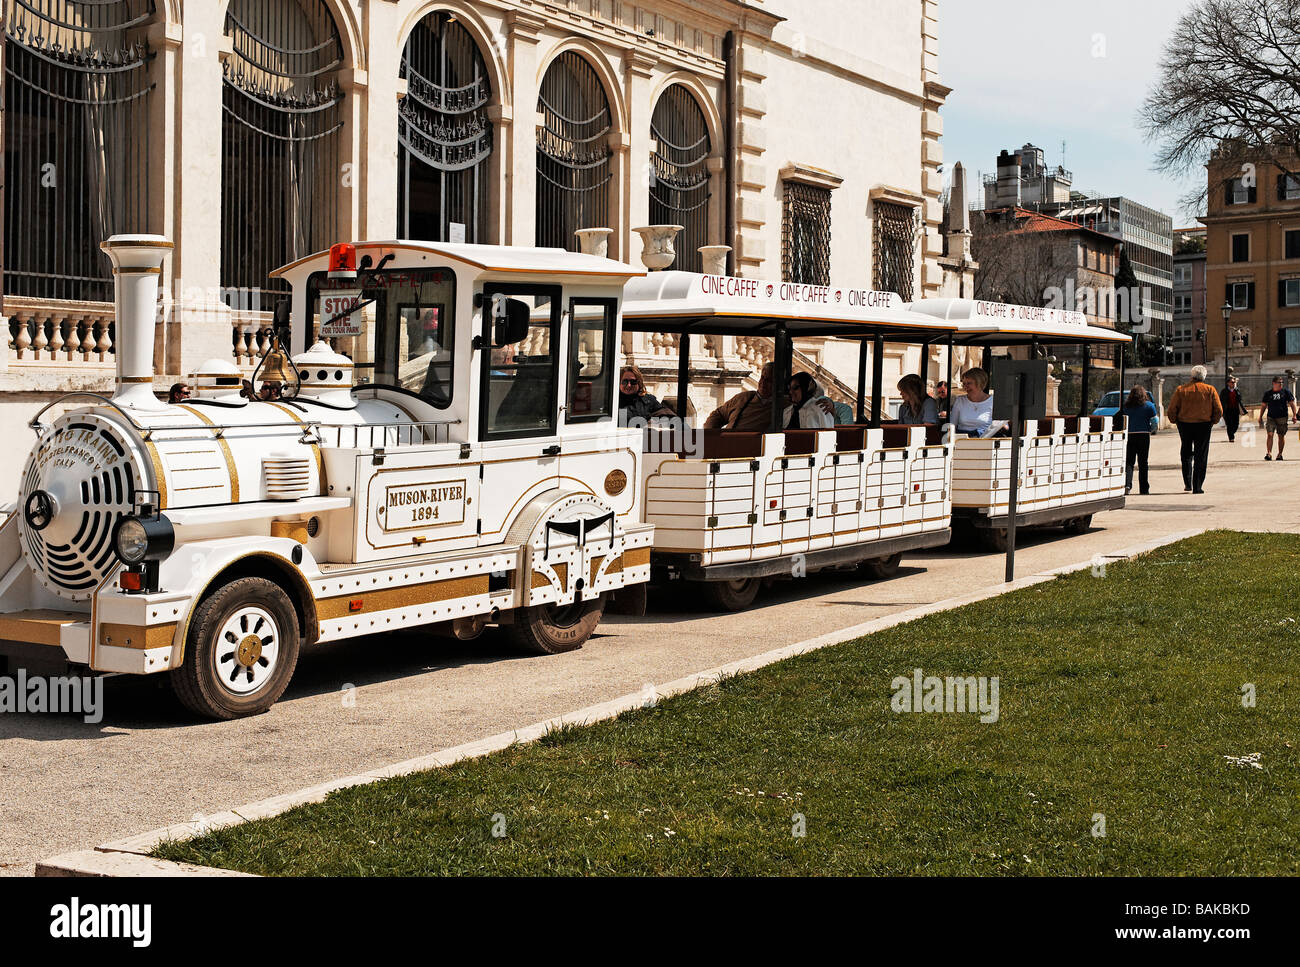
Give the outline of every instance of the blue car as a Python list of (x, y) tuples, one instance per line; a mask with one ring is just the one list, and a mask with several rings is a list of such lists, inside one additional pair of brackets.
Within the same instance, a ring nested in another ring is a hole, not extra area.
[[(1094, 409), (1092, 415), (1097, 416), (1113, 416), (1120, 412), (1124, 398), (1127, 394), (1117, 390), (1105, 393)], [(1158, 417), (1151, 420), (1150, 432), (1154, 434), (1158, 432)]]

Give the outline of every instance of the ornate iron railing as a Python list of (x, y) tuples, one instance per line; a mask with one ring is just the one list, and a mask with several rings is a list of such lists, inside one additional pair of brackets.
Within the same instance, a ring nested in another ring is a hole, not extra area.
[(324, 0), (230, 0), (225, 27), (234, 48), (223, 67), (222, 224), (221, 284), (225, 301), (239, 310), (268, 311), (288, 287), (268, 282), (269, 271), (333, 243), (337, 231), (340, 190), (345, 173), (340, 163), (343, 95), (336, 79), (342, 60), (342, 48), (336, 24)]
[(536, 240), (539, 246), (578, 250), (575, 231), (582, 228), (609, 227), (610, 183), (613, 177), (609, 136), (612, 129), (611, 112), (603, 86), (593, 67), (576, 51), (565, 52), (550, 65), (542, 81), (537, 111), (544, 116), (537, 138)]
[(398, 216), (400, 236), (432, 241), (448, 241), (453, 222), (464, 226), (466, 242), (483, 242), (487, 236), (489, 162), (494, 146), (492, 123), (487, 114), (492, 92), (485, 62), (471, 34), (446, 11), (430, 13), (414, 29), (402, 55), (401, 75), (407, 80), (407, 92), (399, 108)]
[(112, 234), (148, 231), (148, 197), (151, 130), (148, 117), (150, 96), (149, 64), (153, 56), (144, 38), (144, 27), (156, 17), (152, 0), (5, 0), (3, 10), (7, 42), (4, 60), (4, 134), (6, 162), (4, 221), (4, 284), (6, 293), (40, 299), (92, 302), (112, 301), (112, 274), (98, 244)]
[(666, 90), (657, 102), (650, 127), (656, 148), (651, 163), (650, 196), (650, 219), (652, 224), (680, 224), (684, 228), (676, 240), (677, 260), (675, 268), (700, 273), (703, 267), (699, 248), (709, 244), (708, 231), (711, 197), (709, 172), (707, 162), (712, 150), (705, 115), (693, 95), (685, 86), (674, 84)]

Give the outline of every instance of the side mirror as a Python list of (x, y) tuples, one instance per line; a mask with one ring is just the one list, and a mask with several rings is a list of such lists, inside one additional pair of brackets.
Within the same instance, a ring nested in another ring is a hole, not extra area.
[(496, 294), (493, 298), (492, 309), (493, 325), (493, 343), (497, 348), (518, 343), (526, 337), (531, 323), (531, 309), (525, 302)]

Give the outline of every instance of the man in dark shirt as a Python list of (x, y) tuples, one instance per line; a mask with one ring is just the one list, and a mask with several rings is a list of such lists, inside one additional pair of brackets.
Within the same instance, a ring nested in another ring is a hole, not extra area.
[(1297, 409), (1294, 395), (1283, 387), (1282, 376), (1274, 376), (1272, 383), (1272, 388), (1264, 394), (1260, 413), (1259, 426), (1267, 426), (1266, 453), (1264, 460), (1272, 460), (1272, 449), (1275, 432), (1278, 440), (1278, 461), (1284, 460), (1283, 454), (1285, 437), (1288, 430), (1288, 410), (1291, 419), (1297, 419)]
[(1235, 435), (1238, 429), (1241, 415), (1249, 415), (1238, 387), (1238, 379), (1234, 376), (1230, 376), (1227, 380), (1224, 389), (1219, 392), (1224, 414), (1223, 418), (1228, 436), (1229, 443), (1234, 442)]

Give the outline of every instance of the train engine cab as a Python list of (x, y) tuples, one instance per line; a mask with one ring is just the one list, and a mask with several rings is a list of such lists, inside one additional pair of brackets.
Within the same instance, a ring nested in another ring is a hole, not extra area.
[(604, 259), (562, 251), (401, 241), (338, 245), (275, 272), (292, 286), (292, 301), (276, 314), (280, 347), (268, 354), (249, 384), (230, 362), (211, 360), (191, 376), (196, 395), (178, 406), (157, 401), (151, 390), (154, 305), (166, 240), (133, 235), (104, 243), (118, 273), (119, 366), (116, 395), (70, 410), (37, 431), (15, 512), (0, 529), (0, 652), (42, 647), (94, 672), (168, 673), (180, 701), (204, 717), (229, 718), (266, 711), (287, 687), (301, 650), (319, 642), (422, 626), (470, 639), (495, 622), (526, 649), (553, 654), (582, 646), (616, 593), (624, 610), (643, 608), (654, 527), (642, 523), (642, 440), (639, 431), (618, 429), (615, 397), (623, 286), (641, 271)]

